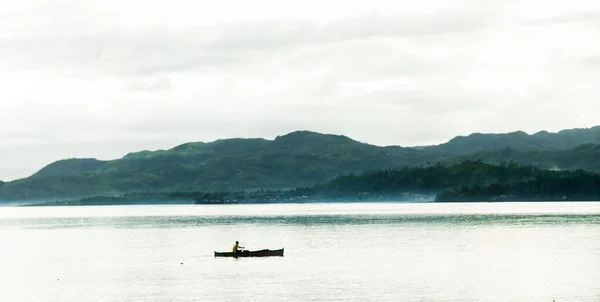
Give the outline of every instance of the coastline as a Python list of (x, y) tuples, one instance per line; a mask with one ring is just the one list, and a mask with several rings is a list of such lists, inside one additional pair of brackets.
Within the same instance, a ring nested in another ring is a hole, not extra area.
[(245, 202), (235, 201), (237, 202), (212, 202), (176, 201), (162, 201), (158, 202), (154, 201), (122, 202), (90, 202), (82, 203), (75, 201), (45, 202), (8, 205), (5, 207), (68, 207), (107, 206), (137, 206), (160, 205), (258, 205), (281, 204), (341, 204), (374, 203), (424, 204), (422, 203), (435, 204), (476, 204), (491, 203), (498, 204), (521, 203), (540, 203), (547, 202), (552, 203), (595, 202), (599, 202), (600, 199), (585, 199), (575, 200), (553, 199), (516, 199), (496, 201), (486, 200), (450, 200), (440, 201), (432, 200), (428, 201), (410, 200), (402, 200), (390, 198), (390, 199), (355, 200), (339, 199), (294, 200), (276, 201), (269, 201), (269, 200)]

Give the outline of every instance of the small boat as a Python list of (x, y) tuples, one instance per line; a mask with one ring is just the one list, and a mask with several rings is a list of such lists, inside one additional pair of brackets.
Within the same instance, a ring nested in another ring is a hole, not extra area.
[(282, 249), (274, 250), (266, 249), (262, 250), (252, 251), (246, 250), (235, 253), (233, 252), (214, 252), (214, 256), (217, 257), (257, 257), (284, 256), (284, 248), (280, 248)]

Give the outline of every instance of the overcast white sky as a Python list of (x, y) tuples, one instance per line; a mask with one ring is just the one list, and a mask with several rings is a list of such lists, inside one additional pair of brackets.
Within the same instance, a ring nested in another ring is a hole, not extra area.
[(184, 142), (234, 137), (270, 137), (301, 129), (346, 135), (361, 141), (379, 145), (418, 145), (442, 143), (455, 136), (474, 132), (551, 131), (600, 124), (600, 1), (543, 1), (523, 0), (317, 1), (231, 0), (209, 1), (90, 0), (72, 1), (50, 0), (0, 0), (0, 179), (9, 180), (29, 175), (54, 160), (73, 157), (118, 158), (132, 151), (170, 148)]

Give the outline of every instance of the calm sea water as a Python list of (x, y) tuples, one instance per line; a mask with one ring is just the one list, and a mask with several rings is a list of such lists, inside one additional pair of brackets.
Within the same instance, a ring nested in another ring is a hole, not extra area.
[[(400, 203), (247, 205), (0, 208), (0, 301), (357, 301), (600, 301), (600, 202), (583, 203), (404, 204)], [(277, 248), (285, 247), (285, 257), (232, 259), (213, 257), (213, 251), (229, 251), (235, 240), (250, 249)]]

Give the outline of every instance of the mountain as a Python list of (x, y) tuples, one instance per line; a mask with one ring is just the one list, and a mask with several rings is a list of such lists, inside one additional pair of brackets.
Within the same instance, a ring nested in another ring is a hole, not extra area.
[(573, 129), (565, 130), (555, 133), (550, 133), (546, 131), (541, 131), (532, 135), (520, 131), (502, 134), (487, 134), (475, 133), (468, 136), (459, 136), (452, 139), (446, 143), (434, 146), (429, 146), (422, 148), (425, 150), (433, 150), (446, 153), (468, 155), (476, 152), (493, 151), (508, 148), (520, 151), (537, 150), (565, 150), (573, 148), (583, 144), (600, 144), (600, 125), (595, 127), (584, 129)]
[(396, 146), (382, 147), (361, 143), (344, 136), (322, 134), (305, 131), (297, 131), (272, 140), (258, 139), (229, 139), (206, 143), (187, 143), (168, 150), (133, 152), (117, 160), (101, 161), (90, 159), (73, 159), (57, 161), (45, 167), (30, 177), (8, 183), (0, 189), (0, 198), (4, 200), (58, 199), (104, 195), (118, 195), (129, 192), (198, 191), (265, 189), (282, 189), (321, 183), (342, 175), (376, 169), (413, 165), (423, 165), (434, 159), (445, 159), (446, 156)]
[(323, 183), (343, 175), (381, 169), (404, 167), (432, 166), (439, 162), (449, 164), (467, 160), (479, 160), (483, 162), (501, 165), (512, 162), (547, 169), (582, 169), (600, 172), (600, 163), (596, 160), (600, 155), (600, 146), (591, 142), (596, 142), (600, 126), (589, 129), (564, 130), (558, 133), (538, 133), (530, 136), (523, 132), (504, 134), (476, 134), (463, 138), (456, 138), (444, 144), (419, 148), (393, 146), (381, 147), (359, 142), (345, 136), (299, 131), (280, 136), (273, 140), (259, 139), (225, 139), (207, 143), (202, 142), (186, 143), (167, 150), (133, 152), (117, 160), (102, 161), (94, 159), (73, 159), (61, 160), (50, 164), (28, 178), (0, 184), (0, 200), (8, 201), (23, 200), (47, 200), (68, 199), (98, 196), (119, 196), (126, 193), (225, 191), (266, 189), (286, 189)]
[(210, 192), (133, 193), (117, 197), (100, 196), (75, 200), (55, 201), (31, 204), (37, 206), (84, 205), (165, 204), (229, 204), (337, 201), (347, 202), (364, 201), (392, 201), (451, 202), (464, 201), (475, 202), (498, 201), (575, 201), (596, 200), (600, 199), (600, 174), (580, 170), (574, 171), (552, 171), (512, 163), (507, 165), (497, 166), (486, 164), (480, 161), (465, 161), (452, 165), (437, 164), (432, 166), (377, 170), (337, 177), (329, 182), (308, 187), (301, 187), (289, 190), (226, 191)]
[(50, 164), (38, 171), (35, 175), (39, 177), (48, 177), (64, 175), (81, 173), (92, 172), (97, 170), (103, 166), (106, 162), (91, 158), (85, 159), (76, 159), (60, 160)]

